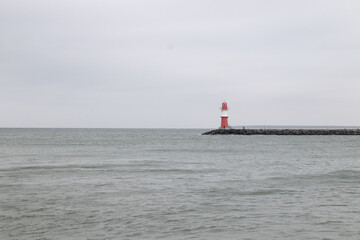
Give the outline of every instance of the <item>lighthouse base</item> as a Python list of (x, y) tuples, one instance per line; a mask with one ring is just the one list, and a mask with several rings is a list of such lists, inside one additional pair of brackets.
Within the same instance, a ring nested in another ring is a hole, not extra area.
[(220, 128), (223, 129), (228, 129), (229, 128), (228, 123), (228, 117), (226, 116), (221, 116), (221, 123)]

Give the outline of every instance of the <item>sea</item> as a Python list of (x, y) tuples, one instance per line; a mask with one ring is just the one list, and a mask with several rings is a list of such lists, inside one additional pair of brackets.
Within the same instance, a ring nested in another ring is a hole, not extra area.
[(210, 129), (0, 129), (0, 239), (27, 239), (178, 239), (327, 239), (360, 239), (360, 136), (205, 136), (200, 134)]

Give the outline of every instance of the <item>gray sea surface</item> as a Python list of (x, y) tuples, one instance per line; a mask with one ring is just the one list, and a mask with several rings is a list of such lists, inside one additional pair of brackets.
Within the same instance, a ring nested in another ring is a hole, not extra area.
[(360, 239), (360, 136), (201, 136), (206, 130), (194, 129), (0, 129), (0, 239), (183, 239)]

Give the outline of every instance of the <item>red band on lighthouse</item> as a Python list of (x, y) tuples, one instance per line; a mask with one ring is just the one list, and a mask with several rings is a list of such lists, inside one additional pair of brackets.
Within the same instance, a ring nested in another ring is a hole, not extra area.
[(222, 104), (221, 111), (221, 127), (219, 128), (229, 128), (228, 125), (228, 111), (227, 102), (224, 101)]

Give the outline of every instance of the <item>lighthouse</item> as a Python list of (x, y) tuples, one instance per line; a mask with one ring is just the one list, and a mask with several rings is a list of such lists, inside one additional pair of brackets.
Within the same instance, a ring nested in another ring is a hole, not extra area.
[(227, 109), (228, 111), (227, 103), (225, 100), (222, 104), (221, 111), (221, 126), (220, 128), (228, 129), (229, 128), (228, 125), (228, 113)]

